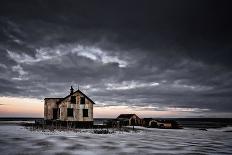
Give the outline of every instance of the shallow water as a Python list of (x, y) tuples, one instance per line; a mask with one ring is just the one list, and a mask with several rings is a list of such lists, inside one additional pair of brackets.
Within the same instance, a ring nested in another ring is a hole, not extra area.
[(92, 155), (99, 154), (97, 155), (126, 154), (134, 154), (132, 155), (141, 154), (141, 155), (148, 154), (232, 154), (232, 132), (230, 132), (232, 128), (214, 129), (210, 129), (207, 131), (203, 131), (195, 129), (171, 130), (153, 129), (145, 130), (135, 133), (134, 132), (128, 133), (123, 133), (117, 132), (113, 134), (104, 135), (94, 134), (87, 132), (83, 133), (67, 132), (45, 132), (31, 131), (21, 126), (15, 125), (0, 125), (0, 155), (11, 154), (69, 154)]

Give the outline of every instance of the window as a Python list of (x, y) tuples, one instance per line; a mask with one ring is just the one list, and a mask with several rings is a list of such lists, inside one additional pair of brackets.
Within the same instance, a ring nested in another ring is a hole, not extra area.
[(57, 108), (53, 108), (53, 119), (57, 119), (58, 111), (58, 109)]
[(81, 97), (80, 104), (85, 104), (85, 97)]
[(69, 117), (73, 117), (73, 108), (67, 108), (67, 116)]
[(83, 109), (83, 117), (88, 117), (88, 109)]
[(60, 108), (58, 108), (58, 120), (60, 117)]
[(71, 96), (71, 102), (72, 104), (76, 104), (76, 96)]

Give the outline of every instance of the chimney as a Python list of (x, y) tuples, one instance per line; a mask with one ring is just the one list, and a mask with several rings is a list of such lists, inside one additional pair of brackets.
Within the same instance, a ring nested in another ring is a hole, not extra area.
[(74, 90), (72, 86), (71, 85), (70, 94), (71, 96), (74, 92)]

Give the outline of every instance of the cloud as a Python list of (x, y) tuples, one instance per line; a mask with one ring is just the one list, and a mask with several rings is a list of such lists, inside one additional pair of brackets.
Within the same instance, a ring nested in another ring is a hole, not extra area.
[(134, 81), (124, 81), (121, 83), (109, 83), (105, 84), (107, 85), (106, 89), (109, 90), (121, 90), (134, 89), (144, 87), (152, 87), (157, 86), (160, 84), (155, 82), (145, 83), (141, 83)]
[(65, 55), (72, 54), (77, 54), (77, 56), (82, 56), (92, 60), (100, 62), (104, 64), (111, 63), (116, 63), (120, 66), (118, 67), (125, 67), (129, 64), (126, 61), (121, 59), (116, 56), (111, 56), (107, 54), (108, 53), (103, 51), (99, 48), (86, 46), (80, 45), (73, 45), (67, 44), (69, 45), (61, 45), (55, 48), (45, 48), (35, 49), (35, 56), (33, 57), (25, 53), (20, 54), (18, 53), (7, 50), (8, 56), (12, 59), (18, 63), (33, 64), (38, 62), (51, 60), (53, 59), (57, 59), (60, 57), (67, 56)]
[(207, 109), (193, 108), (189, 108), (175, 107), (168, 107), (167, 110), (170, 111), (186, 112), (193, 112), (197, 113), (195, 112), (199, 113), (202, 112), (206, 112), (210, 110), (211, 109)]
[[(231, 45), (230, 37), (231, 27), (226, 23), (229, 21), (228, 12), (230, 8), (219, 9), (216, 17), (214, 11), (207, 7), (216, 6), (213, 2), (210, 6), (205, 2), (199, 4), (170, 2), (172, 7), (167, 8), (167, 4), (160, 2), (149, 2), (133, 3), (133, 6), (124, 1), (106, 5), (108, 9), (102, 9), (102, 5), (95, 2), (91, 5), (86, 2), (62, 2), (51, 5), (43, 1), (37, 1), (25, 4), (12, 1), (0, 6), (3, 13), (0, 18), (0, 69), (0, 96), (33, 97), (41, 99), (45, 97), (62, 97), (67, 95), (70, 85), (77, 86), (93, 99), (99, 107), (104, 106), (126, 106), (135, 110), (144, 110), (182, 112), (186, 114), (190, 113), (206, 115), (212, 115), (212, 113), (231, 113), (232, 80), (231, 59), (230, 51)], [(26, 13), (30, 7), (30, 14)], [(200, 23), (197, 27), (195, 23)]]
[(0, 64), (0, 67), (6, 69), (8, 67), (4, 64)]
[(44, 61), (52, 59), (58, 56), (59, 56), (59, 51), (49, 51), (49, 49), (35, 49), (35, 57), (33, 57), (25, 53), (20, 54), (18, 53), (7, 50), (8, 56), (12, 59), (18, 63), (32, 64), (42, 61)]
[(94, 47), (85, 47), (78, 45), (80, 46), (78, 46), (72, 50), (72, 52), (76, 52), (77, 54), (77, 55), (86, 57), (91, 59), (95, 61), (100, 61), (105, 64), (106, 63), (118, 63), (119, 65), (119, 67), (125, 67), (129, 64), (126, 61), (122, 60), (115, 56), (111, 56), (107, 55), (107, 53), (102, 51), (101, 49)]
[(15, 65), (17, 66), (13, 66), (12, 69), (13, 72), (17, 72), (19, 75), (18, 77), (14, 77), (11, 79), (16, 80), (25, 80), (29, 79), (25, 76), (28, 74), (25, 70), (24, 72), (23, 68), (19, 65)]

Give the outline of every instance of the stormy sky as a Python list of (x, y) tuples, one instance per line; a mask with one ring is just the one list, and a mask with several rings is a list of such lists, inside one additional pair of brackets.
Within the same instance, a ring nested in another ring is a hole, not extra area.
[[(232, 43), (231, 4), (227, 1), (199, 1), (161, 0), (129, 1), (119, 0), (115, 1), (101, 0), (85, 0), (81, 1), (71, 0), (32, 0), (14, 0), (1, 0), (0, 5), (0, 96), (5, 97), (35, 98), (42, 100), (46, 97), (63, 97), (68, 94), (71, 84), (76, 90), (78, 85), (83, 92), (96, 102), (97, 107), (109, 107), (124, 106), (131, 109), (157, 112), (161, 111), (184, 112), (183, 116), (210, 117), (232, 117), (232, 53)], [(0, 107), (5, 105), (1, 102)]]

